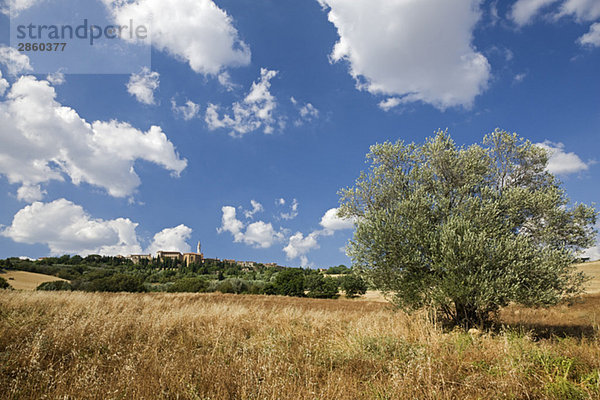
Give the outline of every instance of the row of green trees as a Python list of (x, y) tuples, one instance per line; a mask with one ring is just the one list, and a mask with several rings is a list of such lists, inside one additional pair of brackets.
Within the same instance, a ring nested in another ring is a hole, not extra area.
[[(70, 282), (62, 281), (49, 282), (39, 285), (38, 290), (79, 290), (93, 292), (135, 292), (156, 291), (179, 292), (209, 292), (218, 291), (224, 293), (247, 294), (264, 294), (320, 298), (337, 298), (340, 288), (349, 298), (364, 294), (368, 288), (365, 281), (357, 275), (348, 274), (341, 277), (327, 277), (316, 271), (297, 268), (283, 268), (274, 274), (270, 280), (249, 280), (236, 277), (210, 280), (205, 277), (196, 275), (187, 275), (159, 283), (151, 283), (141, 274), (122, 273), (109, 269), (94, 269), (79, 276)], [(176, 271), (165, 271), (169, 274)]]
[(320, 298), (337, 298), (340, 288), (345, 293), (347, 297), (354, 297), (365, 294), (367, 290), (367, 284), (360, 276), (351, 274), (338, 278), (330, 278), (313, 271), (307, 272), (301, 269), (294, 269), (290, 268), (281, 272), (276, 275), (274, 280), (265, 287), (265, 293), (289, 296)]

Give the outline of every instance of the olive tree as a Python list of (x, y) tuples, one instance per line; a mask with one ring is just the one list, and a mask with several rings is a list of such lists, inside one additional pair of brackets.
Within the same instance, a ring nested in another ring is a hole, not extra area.
[(446, 131), (439, 131), (422, 144), (386, 143), (373, 145), (367, 157), (371, 167), (359, 176), (354, 187), (341, 190), (340, 217), (356, 219), (356, 231), (348, 246), (348, 253), (357, 269), (366, 277), (372, 286), (393, 295), (394, 303), (408, 310), (433, 307), (454, 324), (466, 326), (485, 325), (499, 308), (513, 302), (531, 306), (554, 304), (566, 296), (577, 294), (582, 290), (583, 276), (575, 271), (572, 264), (579, 250), (592, 245), (594, 236), (593, 226), (597, 214), (593, 207), (580, 204), (571, 204), (559, 182), (547, 169), (548, 155), (545, 150), (517, 136), (498, 129), (484, 137), (482, 143), (466, 147), (457, 145)]

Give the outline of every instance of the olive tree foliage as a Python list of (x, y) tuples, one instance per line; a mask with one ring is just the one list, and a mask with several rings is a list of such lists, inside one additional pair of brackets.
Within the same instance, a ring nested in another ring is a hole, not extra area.
[(571, 267), (578, 251), (593, 244), (596, 213), (593, 207), (580, 204), (571, 205), (558, 180), (546, 170), (548, 155), (545, 150), (513, 134), (496, 129), (479, 144), (461, 148), (452, 140), (447, 131), (439, 131), (422, 144), (386, 143), (372, 146), (367, 157), (370, 168), (359, 176), (354, 187), (340, 190), (341, 204), (339, 216), (356, 219), (356, 231), (348, 246), (348, 252), (356, 268), (367, 278), (372, 286), (392, 294), (396, 304), (409, 311), (431, 306), (454, 324), (466, 326), (485, 325), (499, 308), (513, 302), (531, 306), (556, 304), (563, 297), (580, 293), (584, 277)]

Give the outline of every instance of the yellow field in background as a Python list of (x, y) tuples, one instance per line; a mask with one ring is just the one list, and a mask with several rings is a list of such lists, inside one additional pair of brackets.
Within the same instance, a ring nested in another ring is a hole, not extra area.
[(1, 278), (2, 277), (11, 285), (13, 289), (24, 290), (34, 290), (42, 283), (46, 282), (59, 281), (63, 281), (63, 279), (53, 276), (23, 271), (15, 271), (11, 270), (1, 273), (0, 274)]
[(591, 294), (600, 293), (600, 261), (593, 262), (589, 262), (580, 264), (577, 265), (578, 270), (583, 272), (592, 279), (585, 284), (586, 292)]

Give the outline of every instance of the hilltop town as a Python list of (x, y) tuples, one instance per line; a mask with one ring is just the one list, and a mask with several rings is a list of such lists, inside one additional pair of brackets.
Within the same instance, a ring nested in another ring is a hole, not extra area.
[[(240, 267), (242, 272), (248, 272), (260, 266), (271, 268), (287, 268), (274, 262), (264, 263), (253, 261), (241, 261), (233, 259), (206, 258), (201, 250), (201, 243), (197, 242), (196, 252), (183, 252), (168, 250), (161, 250), (157, 251), (155, 257), (152, 253), (146, 254), (131, 254), (127, 256), (119, 255), (115, 256), (95, 255), (89, 255), (84, 259), (104, 259), (129, 260), (134, 265), (140, 265), (144, 266), (151, 265), (166, 265), (171, 267), (180, 266), (186, 267), (222, 264), (234, 265)], [(45, 256), (37, 258), (37, 262), (48, 262), (58, 258)], [(321, 267), (318, 271), (325, 271)], [(76, 258), (80, 256), (72, 256)], [(28, 259), (33, 261), (36, 259)]]
[(255, 268), (259, 263), (267, 267), (278, 267), (278, 263), (260, 263), (253, 261), (237, 261), (233, 259), (205, 258), (201, 250), (201, 244), (199, 240), (196, 248), (196, 252), (192, 252), (182, 253), (178, 251), (170, 251), (158, 250), (155, 257), (151, 254), (132, 254), (125, 257), (133, 262), (134, 265), (155, 262), (163, 263), (167, 261), (171, 261), (175, 264), (179, 264), (184, 266), (201, 265), (207, 263), (217, 263), (221, 262), (227, 264), (235, 264), (249, 271), (251, 268)]

